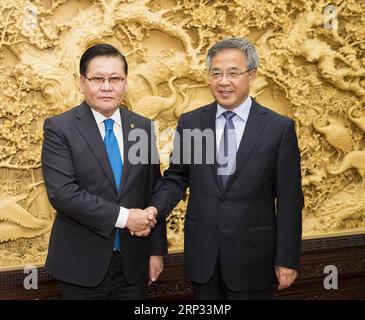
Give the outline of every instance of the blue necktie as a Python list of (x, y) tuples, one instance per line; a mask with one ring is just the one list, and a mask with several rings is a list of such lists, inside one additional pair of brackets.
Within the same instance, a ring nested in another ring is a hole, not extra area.
[(234, 173), (236, 165), (237, 142), (236, 141), (235, 127), (232, 119), (236, 114), (230, 111), (225, 111), (227, 112), (222, 113), (226, 120), (223, 135), (220, 141), (219, 149), (218, 154), (218, 161), (219, 169), (218, 174), (220, 175), (223, 186), (224, 187), (230, 175)]
[[(114, 119), (104, 119), (105, 130), (105, 134), (104, 143), (109, 160), (114, 176), (115, 181), (118, 191), (119, 191), (123, 165), (121, 156), (120, 151), (116, 137), (113, 131)], [(120, 230), (116, 229), (116, 236), (115, 240), (114, 249), (120, 251), (120, 242), (119, 231)]]

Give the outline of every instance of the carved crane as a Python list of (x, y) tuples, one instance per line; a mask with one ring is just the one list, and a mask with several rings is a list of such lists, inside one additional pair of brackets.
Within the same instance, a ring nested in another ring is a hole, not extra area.
[(354, 107), (349, 108), (348, 113), (348, 117), (352, 123), (353, 123), (360, 129), (364, 132), (365, 132), (365, 116), (360, 113), (356, 106), (352, 106)]
[(327, 172), (333, 175), (337, 175), (342, 173), (348, 170), (353, 168), (357, 170), (363, 181), (362, 186), (362, 188), (364, 188), (365, 182), (365, 151), (363, 150), (361, 151), (352, 151), (346, 154), (338, 168), (331, 168), (327, 166), (326, 168)]
[(337, 163), (341, 154), (341, 153), (345, 154), (349, 152), (353, 149), (353, 143), (351, 135), (348, 131), (341, 123), (334, 119), (326, 115), (325, 117), (327, 124), (323, 126), (317, 122), (319, 118), (324, 117), (321, 115), (317, 115), (314, 119), (312, 123), (315, 130), (323, 134), (330, 145), (337, 149), (338, 155), (336, 162)]
[(2, 197), (0, 199), (0, 243), (11, 240), (16, 240), (22, 238), (32, 238), (41, 235), (50, 230), (52, 224), (52, 220), (43, 220), (35, 217), (27, 210), (22, 207), (18, 202), (26, 199), (33, 188), (39, 184), (43, 183), (44, 181), (29, 185), (27, 192), (18, 195)]
[(153, 119), (159, 114), (171, 108), (176, 104), (177, 98), (177, 91), (173, 83), (177, 76), (175, 75), (168, 80), (168, 86), (171, 93), (169, 97), (155, 96), (156, 95), (144, 97), (135, 102), (132, 100), (130, 101), (132, 110), (137, 113), (148, 118)]
[(181, 95), (182, 95), (183, 99), (183, 100), (179, 105), (175, 107), (174, 112), (174, 116), (177, 120), (180, 116), (188, 106), (190, 102), (191, 98), (192, 97), (189, 97), (187, 93), (188, 89), (202, 87), (206, 87), (206, 85), (190, 85), (184, 84), (180, 86), (178, 90)]

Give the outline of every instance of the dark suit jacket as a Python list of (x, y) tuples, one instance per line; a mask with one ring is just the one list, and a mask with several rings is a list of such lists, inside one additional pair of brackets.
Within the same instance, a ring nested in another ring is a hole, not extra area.
[[(300, 155), (293, 121), (262, 106), (253, 100), (243, 136), (238, 149), (236, 171), (229, 178), (224, 189), (217, 174), (216, 159), (214, 164), (204, 164), (178, 164), (173, 162), (155, 187), (151, 202), (158, 210), (158, 219), (164, 218), (174, 207), (182, 197), (187, 187), (191, 187), (185, 220), (184, 242), (185, 272), (189, 279), (198, 283), (207, 283), (215, 267), (218, 254), (220, 259), (222, 273), (226, 284), (232, 290), (242, 291), (263, 289), (272, 286), (274, 279), (274, 265), (298, 269), (301, 241), (301, 212), (304, 202), (301, 185)], [(181, 158), (188, 152), (182, 148), (188, 145), (182, 133), (184, 129), (212, 129), (215, 133), (216, 102), (182, 115), (178, 123), (177, 131), (182, 141), (180, 148)], [(179, 146), (175, 140), (174, 150), (178, 150)], [(203, 151), (207, 145), (203, 139)], [(190, 154), (195, 155), (192, 148)]]
[[(46, 270), (56, 278), (69, 283), (85, 286), (95, 286), (102, 281), (111, 260), (114, 245), (115, 225), (121, 206), (128, 208), (146, 208), (154, 186), (160, 176), (160, 164), (142, 164), (132, 165), (128, 160), (128, 152), (133, 144), (127, 137), (132, 127), (145, 129), (151, 139), (151, 121), (121, 107), (120, 109), (122, 122), (124, 150), (122, 180), (118, 194), (112, 171), (97, 124), (89, 106), (85, 102), (80, 105), (62, 114), (46, 119), (44, 126), (44, 141), (42, 153), (42, 166), (45, 183), (50, 202), (57, 212), (51, 235), (46, 265)], [(147, 238), (132, 237), (126, 228), (121, 230), (120, 235), (122, 265), (128, 282), (132, 284), (147, 276), (150, 255), (163, 255), (167, 251), (165, 222), (161, 222)], [(157, 150), (155, 143), (149, 143), (148, 155), (150, 159), (152, 149)]]

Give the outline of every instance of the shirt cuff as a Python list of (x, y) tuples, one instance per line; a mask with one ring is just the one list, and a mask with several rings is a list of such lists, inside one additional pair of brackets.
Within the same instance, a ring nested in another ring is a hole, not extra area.
[(120, 207), (119, 215), (117, 220), (116, 223), (115, 227), (118, 228), (122, 229), (125, 228), (128, 219), (129, 213), (129, 209), (122, 207)]

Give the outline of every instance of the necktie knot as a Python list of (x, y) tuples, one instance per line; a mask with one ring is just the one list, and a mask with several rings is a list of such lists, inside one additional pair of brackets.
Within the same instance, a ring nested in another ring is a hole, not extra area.
[(105, 121), (104, 119), (105, 130), (113, 130), (114, 120), (112, 119), (106, 119)]
[(226, 119), (227, 120), (229, 121), (233, 119), (232, 118), (237, 114), (231, 111), (225, 111), (223, 114), (223, 115)]

